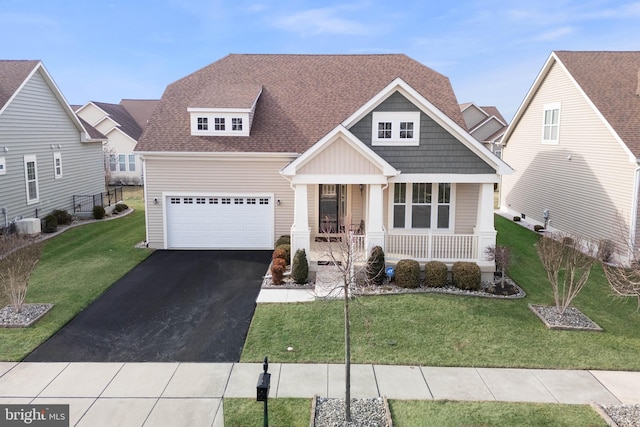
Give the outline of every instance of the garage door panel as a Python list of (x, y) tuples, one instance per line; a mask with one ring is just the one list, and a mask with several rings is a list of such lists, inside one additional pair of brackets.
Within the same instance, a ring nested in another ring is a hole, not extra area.
[(272, 197), (248, 195), (234, 195), (230, 196), (212, 196), (202, 197), (180, 196), (171, 196), (166, 198), (167, 230), (167, 244), (168, 248), (229, 249), (272, 249), (274, 239), (274, 220), (273, 201)]

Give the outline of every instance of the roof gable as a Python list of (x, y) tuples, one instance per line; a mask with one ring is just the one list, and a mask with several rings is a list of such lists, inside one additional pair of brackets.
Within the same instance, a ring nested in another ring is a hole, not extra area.
[(554, 64), (558, 64), (574, 83), (577, 88), (608, 127), (614, 136), (629, 154), (632, 161), (640, 157), (640, 98), (637, 93), (640, 76), (640, 52), (612, 52), (590, 51), (573, 52), (565, 51), (554, 51), (550, 55), (519, 108), (502, 140), (507, 141), (539, 89)]

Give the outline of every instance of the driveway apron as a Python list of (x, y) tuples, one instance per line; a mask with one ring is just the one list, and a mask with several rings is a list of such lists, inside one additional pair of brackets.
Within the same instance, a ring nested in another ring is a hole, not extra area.
[(269, 263), (271, 251), (178, 251), (158, 250), (113, 285), (101, 296), (47, 341), (29, 355), (24, 361), (139, 362), (238, 362), (254, 311), (263, 276)]

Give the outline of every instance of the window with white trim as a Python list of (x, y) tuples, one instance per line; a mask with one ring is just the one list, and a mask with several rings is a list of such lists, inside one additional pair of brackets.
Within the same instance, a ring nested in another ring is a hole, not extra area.
[(232, 131), (242, 131), (243, 129), (243, 123), (242, 118), (232, 118)]
[(128, 157), (128, 161), (129, 171), (131, 172), (135, 172), (136, 170), (136, 161), (135, 154), (129, 154)]
[(542, 142), (544, 143), (557, 144), (559, 135), (559, 127), (560, 103), (555, 103), (553, 104), (548, 104), (544, 105), (543, 126), (543, 135)]
[(119, 154), (118, 157), (118, 170), (121, 172), (126, 172), (126, 158), (125, 154)]
[(208, 130), (208, 118), (206, 117), (198, 117), (197, 120), (197, 130), (204, 131)]
[(117, 167), (117, 163), (116, 156), (115, 154), (110, 154), (109, 157), (109, 169), (111, 172), (115, 172)]
[(61, 153), (59, 152), (54, 152), (53, 154), (54, 166), (54, 178), (57, 179), (62, 178), (63, 175), (62, 170), (62, 166)]
[(39, 200), (38, 177), (37, 170), (37, 163), (35, 155), (25, 155), (24, 158), (25, 174), (26, 190), (27, 200), (27, 204), (37, 203)]
[(419, 144), (420, 111), (414, 111), (412, 112), (372, 112), (372, 145), (409, 145), (414, 146)]
[(397, 229), (428, 229), (447, 230), (451, 227), (452, 203), (452, 187), (450, 183), (394, 183), (392, 228)]
[(225, 118), (223, 117), (215, 117), (214, 120), (214, 130), (217, 131), (224, 131), (225, 129)]

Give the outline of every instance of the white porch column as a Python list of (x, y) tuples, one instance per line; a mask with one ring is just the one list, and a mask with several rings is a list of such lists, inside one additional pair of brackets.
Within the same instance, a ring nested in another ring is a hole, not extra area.
[(367, 249), (367, 255), (373, 246), (381, 246), (384, 250), (385, 234), (383, 223), (383, 212), (384, 208), (382, 184), (372, 184), (368, 186), (367, 209), (366, 238), (365, 244)]
[(308, 258), (310, 253), (310, 234), (308, 210), (308, 193), (306, 184), (295, 184), (294, 207), (294, 223), (291, 230), (291, 256), (293, 256), (298, 249), (305, 249)]
[(482, 280), (492, 280), (495, 269), (495, 263), (486, 259), (485, 249), (496, 244), (496, 237), (497, 233), (494, 226), (494, 187), (493, 183), (484, 183), (480, 185), (478, 200), (478, 206), (476, 226), (474, 228), (474, 234), (478, 237), (477, 262), (482, 271)]

